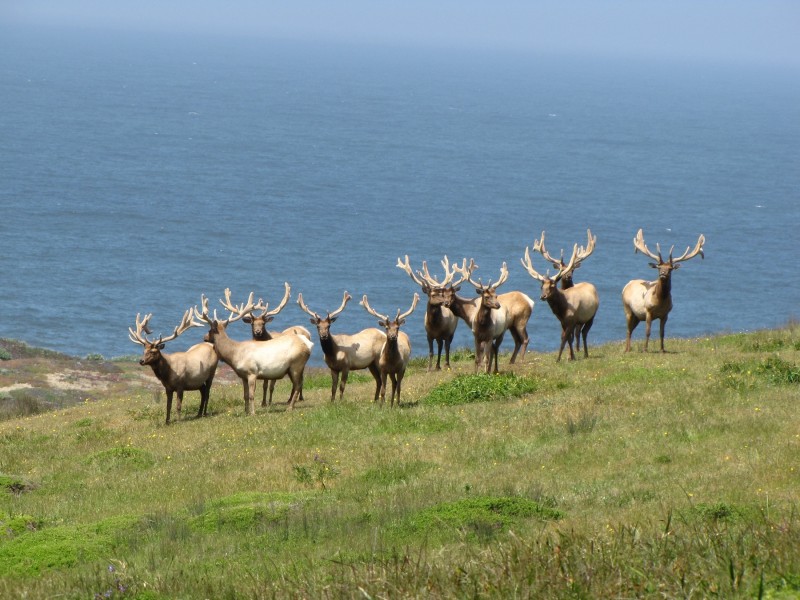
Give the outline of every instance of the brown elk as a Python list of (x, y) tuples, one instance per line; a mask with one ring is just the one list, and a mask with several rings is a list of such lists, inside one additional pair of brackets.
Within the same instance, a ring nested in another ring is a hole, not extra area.
[(653, 253), (646, 246), (643, 235), (643, 230), (639, 229), (634, 241), (635, 252), (641, 252), (656, 261), (648, 264), (653, 268), (658, 269), (658, 279), (654, 281), (638, 279), (632, 280), (623, 288), (622, 299), (627, 325), (626, 344), (625, 353), (631, 350), (631, 334), (641, 320), (646, 322), (644, 350), (646, 353), (651, 332), (652, 321), (657, 318), (660, 322), (660, 348), (664, 353), (664, 332), (669, 313), (672, 309), (671, 286), (671, 273), (680, 267), (680, 262), (687, 261), (699, 254), (704, 259), (703, 247), (705, 240), (704, 235), (700, 235), (694, 249), (687, 248), (682, 256), (675, 258), (671, 257), (675, 246), (671, 247), (668, 259), (664, 262), (658, 243), (656, 246), (657, 252)]
[[(539, 240), (534, 241), (533, 251), (540, 252), (545, 259), (552, 264), (557, 271), (564, 271), (561, 277), (561, 289), (566, 290), (574, 286), (573, 277), (574, 271), (581, 266), (581, 263), (593, 253), (596, 242), (596, 236), (592, 236), (590, 229), (587, 228), (587, 246), (579, 249), (574, 265), (570, 271), (564, 270), (567, 265), (564, 261), (564, 253), (562, 248), (560, 257), (556, 258), (550, 255), (544, 246), (545, 240), (545, 233), (543, 230)], [(580, 352), (581, 344), (581, 335), (582, 323), (575, 326), (574, 336), (576, 343), (576, 349)]]
[(185, 312), (181, 323), (176, 327), (171, 335), (165, 338), (161, 336), (155, 341), (151, 341), (146, 338), (145, 333), (150, 334), (148, 323), (153, 314), (147, 314), (142, 320), (137, 313), (135, 329), (129, 327), (129, 337), (133, 342), (143, 346), (144, 352), (140, 362), (142, 366), (149, 365), (165, 389), (167, 397), (166, 424), (170, 423), (173, 394), (177, 393), (177, 412), (180, 419), (184, 391), (200, 390), (201, 400), (197, 417), (204, 416), (207, 412), (210, 390), (215, 374), (218, 362), (218, 358), (212, 345), (204, 342), (194, 345), (184, 352), (162, 353), (166, 343), (176, 338), (189, 328), (203, 325), (192, 320), (192, 309)]
[(330, 327), (352, 297), (345, 290), (341, 306), (333, 312), (328, 312), (326, 317), (322, 317), (308, 308), (303, 300), (302, 294), (298, 294), (297, 302), (302, 310), (311, 316), (311, 322), (317, 329), (325, 361), (331, 372), (332, 381), (331, 390), (331, 401), (335, 401), (337, 385), (339, 389), (339, 399), (342, 400), (350, 370), (368, 369), (377, 383), (373, 401), (377, 401), (381, 386), (381, 377), (378, 363), (382, 348), (386, 340), (384, 332), (374, 328), (367, 328), (353, 335), (341, 334), (331, 335)]
[(401, 384), (409, 361), (411, 350), (411, 343), (406, 333), (399, 329), (405, 323), (405, 319), (414, 311), (419, 300), (419, 295), (415, 292), (410, 309), (403, 313), (398, 309), (396, 318), (392, 320), (386, 315), (379, 314), (369, 306), (367, 295), (363, 295), (361, 303), (368, 313), (378, 318), (378, 324), (386, 330), (386, 340), (382, 348), (378, 363), (381, 377), (380, 400), (384, 404), (387, 384), (387, 378), (391, 379), (392, 387), (390, 406), (394, 406), (395, 397), (400, 407)]
[[(510, 364), (514, 363), (519, 354), (520, 360), (524, 358), (529, 341), (527, 327), (535, 302), (523, 292), (513, 291), (497, 295), (496, 288), (506, 279), (508, 274), (504, 262), (505, 277), (501, 269), (501, 281), (492, 285), (486, 286), (469, 280), (474, 285), (479, 296), (472, 299), (461, 298), (457, 294), (463, 281), (468, 280), (473, 270), (478, 268), (472, 259), (468, 266), (465, 258), (461, 266), (453, 265), (452, 269), (461, 274), (461, 280), (454, 283), (441, 291), (445, 298), (445, 303), (457, 316), (465, 321), (474, 332), (474, 322), (484, 301), (485, 296), (489, 298), (489, 306), (496, 303), (504, 307), (506, 314), (506, 328), (511, 334), (515, 344), (514, 350), (510, 359)], [(497, 355), (493, 354), (495, 361), (495, 372), (497, 372)], [(476, 347), (476, 366), (479, 361)]]
[(441, 359), (443, 344), (445, 351), (445, 368), (450, 369), (450, 350), (459, 319), (445, 304), (445, 298), (441, 291), (452, 281), (454, 274), (449, 268), (449, 262), (446, 256), (442, 262), (445, 272), (445, 277), (441, 282), (434, 279), (428, 272), (426, 263), (423, 261), (423, 271), (425, 275), (415, 274), (410, 267), (408, 255), (405, 255), (405, 264), (398, 258), (397, 267), (403, 269), (422, 290), (428, 298), (424, 320), (424, 324), (429, 348), (429, 355), (428, 372), (433, 369), (433, 342), (437, 342), (437, 350), (436, 371), (441, 369)]
[(563, 279), (564, 273), (572, 272), (579, 255), (578, 245), (575, 244), (572, 256), (568, 264), (561, 266), (554, 277), (539, 274), (534, 268), (531, 261), (529, 250), (526, 246), (525, 255), (521, 262), (523, 266), (533, 278), (541, 282), (541, 299), (547, 301), (553, 313), (560, 321), (562, 328), (560, 350), (556, 361), (560, 361), (565, 345), (569, 344), (570, 360), (575, 360), (573, 348), (573, 337), (577, 334), (583, 336), (584, 354), (588, 357), (587, 335), (593, 323), (599, 304), (599, 299), (595, 286), (589, 283), (582, 282), (564, 290), (558, 289), (558, 282)]
[(311, 354), (313, 343), (302, 336), (288, 335), (265, 341), (248, 340), (244, 341), (235, 341), (228, 336), (226, 329), (229, 324), (238, 320), (251, 313), (255, 306), (252, 291), (246, 304), (234, 306), (230, 299), (230, 289), (225, 289), (225, 301), (219, 300), (231, 313), (227, 320), (218, 320), (215, 309), (213, 317), (209, 316), (208, 300), (205, 296), (201, 296), (202, 311), (195, 308), (196, 317), (209, 324), (210, 328), (205, 340), (212, 343), (219, 358), (231, 367), (242, 380), (246, 415), (251, 415), (255, 413), (254, 399), (257, 380), (279, 379), (288, 375), (293, 385), (288, 405), (291, 410), (302, 389), (305, 366)]
[[(243, 317), (241, 321), (251, 325), (252, 340), (265, 341), (288, 334), (301, 335), (310, 340), (312, 336), (307, 329), (301, 326), (294, 326), (287, 328), (280, 332), (268, 331), (266, 327), (285, 306), (290, 298), (291, 289), (289, 283), (285, 281), (285, 294), (279, 306), (269, 311), (260, 298), (259, 303), (255, 305), (253, 312)], [(262, 407), (271, 406), (276, 380), (264, 380), (263, 387)], [(301, 389), (300, 401), (304, 400)], [(260, 314), (256, 314), (255, 310), (260, 310)]]

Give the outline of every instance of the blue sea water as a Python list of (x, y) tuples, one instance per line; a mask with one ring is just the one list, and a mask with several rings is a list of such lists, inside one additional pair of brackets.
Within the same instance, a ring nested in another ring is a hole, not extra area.
[[(357, 303), (363, 293), (380, 313), (408, 307), (416, 287), (394, 264), (401, 255), (437, 267), (442, 256), (475, 258), (482, 279), (496, 279), (505, 260), (511, 275), (501, 291), (521, 289), (537, 301), (529, 327), (533, 351), (556, 350), (560, 328), (518, 260), (544, 229), (551, 252), (585, 242), (587, 226), (597, 235), (597, 249), (575, 276), (595, 283), (602, 301), (589, 343), (622, 340), (626, 331), (619, 293), (628, 279), (655, 277), (645, 257), (633, 251), (632, 238), (641, 226), (648, 244), (682, 251), (704, 233), (706, 257), (686, 263), (673, 277), (674, 307), (667, 326), (667, 336), (693, 336), (778, 326), (799, 315), (800, 271), (796, 257), (800, 219), (800, 78), (796, 71), (759, 67), (301, 43), (260, 40), (16, 30), (0, 36), (0, 335), (79, 356), (139, 354), (126, 335), (137, 313), (152, 313), (154, 331), (168, 333), (204, 293), (215, 303), (227, 286), (240, 301), (251, 291), (275, 304), (287, 280), (317, 313), (336, 308), (345, 289), (355, 297), (334, 327), (342, 333), (376, 325)], [(407, 324), (416, 356), (428, 353), (422, 323), (423, 303)], [(275, 321), (276, 328), (309, 322), (293, 300)], [(180, 350), (201, 339), (197, 328), (169, 346)], [(469, 330), (461, 323), (455, 344), (471, 346)], [(242, 340), (250, 334), (243, 324), (231, 331)], [(322, 364), (318, 345), (312, 361)]]

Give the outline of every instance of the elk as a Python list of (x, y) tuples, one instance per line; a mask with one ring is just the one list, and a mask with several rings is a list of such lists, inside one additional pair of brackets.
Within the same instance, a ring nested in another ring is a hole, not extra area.
[(560, 361), (565, 345), (569, 344), (570, 360), (574, 360), (573, 339), (576, 335), (583, 335), (584, 354), (588, 359), (587, 335), (593, 323), (599, 304), (599, 299), (595, 286), (585, 282), (578, 283), (567, 289), (558, 289), (558, 281), (563, 280), (564, 274), (572, 271), (580, 253), (576, 243), (569, 264), (560, 266), (555, 276), (549, 278), (549, 272), (545, 275), (539, 274), (534, 268), (531, 261), (529, 250), (526, 246), (525, 257), (521, 261), (523, 266), (528, 272), (531, 277), (541, 282), (541, 300), (546, 300), (553, 313), (561, 323), (562, 330), (560, 347), (557, 362)]
[[(310, 340), (312, 336), (307, 329), (301, 326), (294, 326), (287, 328), (280, 332), (268, 331), (266, 327), (285, 306), (290, 298), (290, 285), (285, 281), (285, 295), (277, 308), (268, 311), (262, 300), (254, 307), (253, 312), (243, 317), (241, 321), (251, 325), (252, 340), (265, 341), (288, 334), (301, 335)], [(266, 407), (271, 405), (276, 380), (264, 380), (263, 387), (262, 407)], [(302, 390), (298, 400), (303, 401)], [(255, 310), (261, 310), (260, 314), (256, 315)]]
[[(580, 267), (582, 262), (592, 254), (594, 250), (596, 242), (596, 236), (592, 236), (590, 229), (587, 228), (587, 246), (579, 249), (574, 265), (571, 270), (565, 270), (564, 255), (562, 249), (560, 258), (556, 259), (548, 253), (544, 245), (545, 241), (545, 233), (543, 230), (539, 240), (535, 240), (533, 248), (534, 252), (540, 252), (546, 261), (550, 262), (557, 271), (564, 270), (561, 279), (561, 289), (566, 290), (574, 286), (573, 277), (574, 270)], [(581, 335), (582, 324), (578, 323), (575, 328), (574, 335), (576, 342), (576, 349), (580, 352), (581, 340)]]
[[(523, 292), (512, 291), (499, 295), (494, 295), (495, 300), (506, 309), (507, 329), (511, 334), (515, 344), (514, 350), (509, 362), (513, 365), (518, 355), (523, 359), (525, 355), (529, 341), (527, 327), (535, 302)], [(458, 317), (462, 319), (473, 329), (474, 320), (479, 311), (484, 297), (483, 286), (470, 281), (474, 285), (479, 296), (472, 299), (463, 298), (457, 295), (462, 282), (469, 279), (471, 272), (477, 267), (472, 259), (468, 265), (465, 258), (461, 266), (453, 265), (452, 270), (461, 273), (461, 279), (441, 291), (445, 298), (445, 303)], [(493, 290), (487, 292), (491, 296), (502, 281), (490, 286)], [(498, 358), (495, 354), (495, 363)], [(478, 359), (476, 351), (476, 364)], [(497, 368), (495, 364), (495, 373)]]
[(657, 262), (648, 263), (650, 267), (658, 269), (658, 279), (654, 281), (635, 279), (626, 284), (622, 292), (622, 299), (627, 325), (626, 345), (625, 352), (629, 352), (631, 348), (631, 334), (641, 320), (646, 322), (644, 350), (646, 353), (651, 332), (652, 321), (657, 318), (660, 322), (660, 344), (661, 352), (665, 352), (664, 345), (665, 326), (672, 307), (671, 288), (671, 273), (680, 267), (680, 262), (688, 261), (699, 254), (704, 259), (703, 246), (706, 238), (701, 234), (693, 250), (688, 247), (681, 257), (673, 258), (674, 244), (671, 248), (668, 259), (664, 262), (658, 243), (655, 254), (648, 249), (645, 243), (641, 227), (633, 241), (635, 252), (641, 252)]
[(266, 341), (249, 340), (245, 341), (235, 341), (228, 336), (226, 329), (229, 324), (239, 320), (253, 311), (254, 307), (252, 291), (245, 305), (233, 305), (230, 299), (230, 289), (225, 289), (225, 301), (220, 300), (221, 304), (231, 312), (227, 320), (218, 320), (215, 309), (213, 318), (209, 316), (208, 299), (203, 295), (201, 299), (202, 310), (194, 309), (197, 318), (209, 324), (210, 328), (205, 339), (212, 344), (219, 358), (231, 367), (242, 380), (246, 415), (255, 414), (254, 400), (256, 384), (258, 379), (268, 380), (279, 379), (287, 375), (293, 384), (288, 405), (291, 410), (302, 390), (304, 370), (314, 344), (303, 336), (291, 335), (283, 336)]
[(339, 399), (342, 400), (350, 370), (368, 369), (377, 383), (373, 401), (378, 401), (381, 385), (381, 376), (378, 364), (382, 348), (387, 336), (377, 328), (365, 329), (353, 335), (341, 334), (331, 335), (330, 327), (352, 297), (345, 290), (341, 306), (333, 312), (328, 312), (326, 317), (322, 317), (308, 308), (303, 300), (302, 294), (298, 294), (297, 302), (301, 309), (311, 316), (311, 322), (317, 329), (325, 361), (331, 372), (332, 381), (331, 390), (331, 401), (335, 401), (337, 385), (339, 389)]
[(181, 322), (168, 337), (159, 336), (155, 341), (148, 340), (144, 333), (150, 334), (149, 323), (152, 313), (141, 319), (139, 314), (136, 315), (135, 330), (129, 327), (129, 338), (135, 343), (142, 345), (144, 350), (140, 365), (149, 365), (165, 389), (167, 397), (166, 424), (170, 423), (173, 394), (177, 392), (177, 412), (180, 419), (184, 391), (200, 390), (201, 400), (197, 418), (206, 415), (210, 391), (218, 363), (218, 358), (212, 345), (204, 342), (194, 345), (184, 352), (162, 353), (166, 343), (173, 340), (190, 328), (203, 325), (193, 320), (191, 308), (185, 312)]
[(433, 342), (437, 342), (437, 350), (436, 371), (441, 369), (441, 359), (443, 344), (445, 351), (445, 368), (450, 369), (450, 349), (458, 322), (458, 318), (445, 303), (445, 298), (441, 291), (452, 281), (454, 274), (449, 268), (449, 262), (446, 255), (442, 263), (446, 275), (441, 282), (434, 279), (428, 272), (426, 263), (423, 261), (423, 268), (424, 276), (415, 274), (410, 267), (408, 255), (405, 255), (405, 264), (398, 257), (397, 267), (405, 271), (417, 285), (419, 285), (428, 298), (424, 320), (424, 324), (429, 348), (429, 356), (428, 371), (433, 370)]
[(414, 311), (419, 300), (419, 295), (415, 292), (410, 309), (403, 313), (398, 309), (396, 318), (392, 320), (386, 315), (381, 314), (372, 309), (368, 301), (367, 295), (363, 295), (361, 303), (368, 313), (378, 318), (378, 324), (386, 330), (386, 340), (383, 345), (378, 362), (381, 378), (380, 399), (382, 405), (385, 401), (387, 378), (391, 379), (392, 387), (390, 406), (394, 406), (395, 396), (399, 407), (402, 381), (408, 364), (411, 352), (411, 343), (406, 333), (399, 329), (405, 323), (405, 319)]

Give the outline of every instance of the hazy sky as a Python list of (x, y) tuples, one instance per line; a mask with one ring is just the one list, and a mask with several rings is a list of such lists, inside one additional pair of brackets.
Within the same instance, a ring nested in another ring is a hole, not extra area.
[(362, 41), (427, 46), (528, 49), (539, 52), (666, 57), (800, 65), (800, 0), (513, 0), (494, 2), (470, 0), (157, 0), (1, 0), (0, 21), (13, 25), (34, 24), (144, 31), (178, 31), (205, 34), (256, 35), (271, 38)]

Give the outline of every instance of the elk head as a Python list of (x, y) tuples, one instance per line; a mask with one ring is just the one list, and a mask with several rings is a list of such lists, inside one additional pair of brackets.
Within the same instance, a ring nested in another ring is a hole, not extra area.
[(685, 262), (699, 254), (704, 259), (703, 247), (705, 240), (704, 235), (700, 235), (694, 249), (690, 251), (689, 246), (681, 257), (673, 258), (672, 253), (674, 249), (674, 245), (670, 248), (670, 252), (667, 261), (663, 260), (659, 244), (657, 243), (656, 247), (657, 253), (654, 253), (647, 248), (643, 235), (643, 231), (640, 227), (634, 240), (635, 252), (641, 252), (655, 261), (658, 261), (649, 263), (650, 267), (658, 269), (659, 273), (659, 280), (664, 281), (669, 281), (672, 271), (678, 269), (681, 262)]
[(302, 293), (298, 294), (297, 302), (301, 309), (312, 317), (310, 322), (317, 327), (321, 341), (326, 341), (330, 336), (330, 325), (336, 320), (338, 316), (344, 309), (348, 301), (352, 298), (348, 292), (344, 291), (342, 303), (339, 308), (332, 312), (328, 312), (326, 317), (322, 317), (308, 308), (304, 302), (302, 297)]
[(596, 236), (592, 236), (590, 229), (587, 228), (587, 247), (581, 246), (578, 251), (573, 265), (571, 269), (566, 269), (567, 265), (564, 261), (564, 252), (562, 248), (560, 257), (556, 259), (547, 251), (544, 244), (545, 240), (545, 232), (543, 231), (539, 240), (535, 240), (533, 248), (534, 252), (540, 252), (546, 261), (550, 262), (556, 270), (562, 271), (561, 280), (562, 284), (562, 288), (566, 289), (573, 286), (572, 276), (575, 269), (579, 268), (582, 262), (592, 254), (594, 250), (596, 241)]
[[(563, 260), (558, 263), (560, 265), (556, 274), (552, 277), (549, 276), (549, 271), (543, 276), (534, 269), (530, 256), (529, 248), (526, 247), (524, 259), (521, 259), (521, 263), (531, 277), (541, 282), (541, 299), (546, 301), (553, 297), (557, 292), (557, 284), (567, 273), (571, 273), (574, 269), (578, 254), (578, 245), (574, 244), (573, 253), (569, 263), (563, 265)], [(537, 246), (538, 242), (534, 242), (534, 251), (538, 250)], [(540, 242), (545, 238), (543, 234)]]
[(400, 327), (405, 323), (405, 319), (414, 311), (419, 300), (419, 294), (415, 293), (409, 310), (401, 314), (401, 309), (398, 309), (396, 318), (392, 320), (386, 315), (378, 313), (369, 306), (367, 295), (364, 295), (360, 304), (366, 309), (368, 313), (378, 318), (378, 324), (386, 329), (387, 340), (394, 343), (397, 339)]
[[(481, 296), (483, 305), (488, 308), (493, 309), (500, 309), (500, 304), (497, 298), (496, 290), (500, 286), (507, 280), (508, 276), (507, 264), (503, 262), (500, 276), (496, 282), (492, 284), (491, 280), (485, 286), (480, 278), (477, 282), (471, 276), (472, 271), (477, 268), (472, 260), (469, 268), (453, 266), (455, 270), (459, 271), (462, 275), (462, 281), (466, 280), (475, 287), (476, 293)], [(467, 264), (465, 259), (464, 264)]]
[[(285, 307), (290, 297), (290, 285), (285, 281), (285, 293), (283, 298), (278, 307), (272, 310), (268, 311), (268, 304), (264, 306), (262, 298), (253, 308), (253, 312), (242, 317), (243, 322), (251, 325), (252, 334), (255, 339), (259, 339), (263, 337), (266, 331), (266, 325), (273, 320), (275, 316)], [(261, 310), (260, 314), (255, 314), (255, 310)]]
[(142, 366), (155, 364), (159, 359), (166, 343), (176, 338), (191, 327), (201, 327), (204, 325), (193, 320), (192, 315), (192, 308), (185, 312), (181, 323), (176, 327), (171, 335), (165, 338), (161, 336), (155, 341), (148, 340), (145, 335), (153, 333), (149, 327), (149, 321), (152, 316), (152, 313), (146, 315), (141, 320), (138, 312), (136, 316), (135, 330), (129, 327), (129, 339), (135, 343), (142, 345), (144, 349), (143, 357), (139, 361)]

